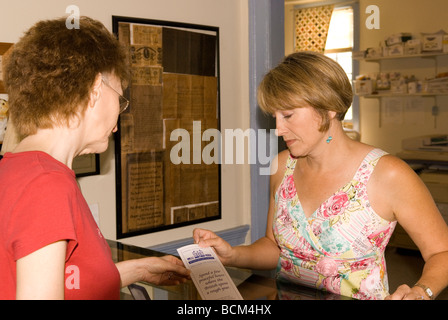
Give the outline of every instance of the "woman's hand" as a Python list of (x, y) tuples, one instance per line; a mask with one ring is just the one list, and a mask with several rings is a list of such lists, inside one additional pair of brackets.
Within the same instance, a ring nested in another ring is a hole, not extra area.
[(173, 256), (168, 255), (161, 257), (152, 257), (140, 259), (142, 264), (141, 268), (142, 272), (142, 281), (148, 282), (157, 285), (177, 285), (186, 281), (190, 276), (190, 271), (184, 267), (182, 261), (177, 258)]
[(400, 286), (399, 286), (396, 291), (385, 298), (385, 300), (429, 300), (429, 298), (425, 293), (420, 287), (416, 287), (410, 288), (408, 285), (404, 284)]
[(209, 230), (202, 229), (196, 228), (193, 232), (193, 238), (195, 243), (202, 247), (213, 247), (217, 255), (221, 261), (225, 265), (230, 265), (234, 259), (233, 254), (233, 249), (231, 245), (227, 242), (218, 236), (213, 232)]
[(157, 285), (177, 285), (184, 282), (190, 278), (190, 271), (185, 268), (181, 260), (173, 256), (168, 255), (161, 257), (151, 257), (129, 260), (123, 261), (116, 264), (117, 268), (119, 271), (121, 279), (121, 286), (124, 287), (130, 284), (138, 281), (142, 281)]

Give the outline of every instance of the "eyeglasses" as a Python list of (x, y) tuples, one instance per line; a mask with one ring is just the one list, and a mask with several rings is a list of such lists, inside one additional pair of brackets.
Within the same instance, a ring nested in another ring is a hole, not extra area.
[(104, 78), (102, 78), (102, 82), (111, 89), (116, 92), (119, 96), (119, 104), (120, 108), (119, 113), (120, 114), (126, 110), (128, 108), (129, 104), (129, 100), (122, 95), (117, 91), (110, 85), (106, 82)]

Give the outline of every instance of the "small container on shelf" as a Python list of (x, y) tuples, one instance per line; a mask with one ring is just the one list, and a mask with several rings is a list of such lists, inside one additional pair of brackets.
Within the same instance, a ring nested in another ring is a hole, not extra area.
[(435, 33), (422, 33), (422, 51), (425, 52), (442, 52), (443, 48), (443, 39), (446, 34), (446, 32), (442, 30), (439, 31)]
[(373, 93), (374, 89), (374, 81), (370, 79), (366, 79), (364, 80), (355, 80), (353, 81), (354, 85), (354, 90), (356, 95), (368, 95)]

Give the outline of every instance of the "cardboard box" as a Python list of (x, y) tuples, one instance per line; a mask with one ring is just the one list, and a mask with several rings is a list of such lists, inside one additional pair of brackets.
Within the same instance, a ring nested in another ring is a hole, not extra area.
[(353, 81), (354, 85), (355, 93), (357, 95), (365, 95), (372, 94), (374, 88), (374, 84), (373, 80), (355, 80)]
[(422, 33), (422, 51), (427, 52), (442, 51), (443, 47), (443, 38), (445, 34), (447, 33), (442, 30), (438, 31), (440, 32), (434, 33)]
[(388, 50), (388, 56), (400, 56), (404, 54), (404, 45), (402, 44), (396, 44), (387, 48)]
[(405, 55), (409, 55), (420, 54), (421, 52), (422, 47), (421, 40), (419, 39), (414, 39), (406, 42), (404, 46), (404, 51)]
[(448, 77), (440, 77), (442, 78), (438, 78), (432, 79), (427, 82), (428, 84), (428, 89), (427, 87), (428, 92), (433, 93), (448, 93)]
[(393, 34), (386, 38), (385, 42), (387, 46), (393, 46), (391, 45), (401, 44), (411, 39), (412, 39), (412, 35), (409, 33), (396, 33), (398, 34)]

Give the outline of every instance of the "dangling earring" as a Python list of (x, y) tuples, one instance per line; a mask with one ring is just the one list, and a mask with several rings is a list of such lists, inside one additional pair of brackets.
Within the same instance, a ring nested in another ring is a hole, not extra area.
[(331, 133), (331, 129), (328, 130), (329, 135), (327, 139), (326, 138), (326, 143), (329, 144), (331, 142), (333, 138)]
[(327, 131), (329, 135), (327, 139), (326, 138), (326, 143), (329, 144), (333, 139), (331, 131), (332, 131), (332, 126), (333, 120), (336, 114), (334, 111), (330, 111), (329, 110), (328, 115), (330, 118), (331, 122), (329, 122), (328, 131)]

